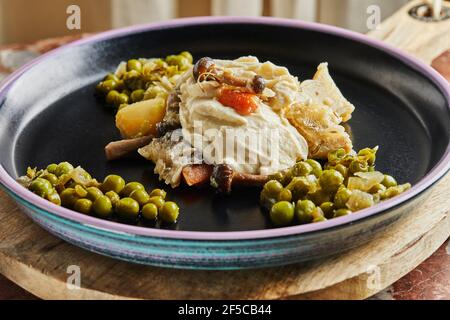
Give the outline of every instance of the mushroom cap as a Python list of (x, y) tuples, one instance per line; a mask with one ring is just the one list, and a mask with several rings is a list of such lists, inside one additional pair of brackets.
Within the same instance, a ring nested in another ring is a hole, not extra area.
[(230, 193), (231, 191), (232, 181), (234, 173), (232, 168), (229, 165), (225, 164), (219, 164), (221, 165), (217, 165), (213, 168), (213, 172), (211, 176), (211, 185), (216, 188), (217, 188), (219, 192), (224, 193)]
[(193, 75), (195, 80), (198, 80), (201, 75), (208, 72), (209, 71), (215, 66), (215, 64), (214, 60), (209, 57), (203, 57), (198, 60), (195, 64), (193, 68)]

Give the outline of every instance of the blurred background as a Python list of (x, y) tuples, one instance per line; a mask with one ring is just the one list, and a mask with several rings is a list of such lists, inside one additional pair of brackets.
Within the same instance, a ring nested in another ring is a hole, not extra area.
[[(113, 28), (136, 24), (182, 17), (216, 15), (259, 16), (272, 16), (322, 22), (346, 28), (365, 33), (367, 29), (366, 22), (368, 16), (367, 8), (372, 5), (378, 5), (380, 9), (381, 19), (390, 15), (409, 0), (38, 0), (0, 0), (0, 44), (13, 43), (28, 43), (44, 38), (102, 31)], [(72, 4), (78, 5), (81, 10), (81, 30), (69, 30), (66, 26), (67, 15), (66, 10)]]

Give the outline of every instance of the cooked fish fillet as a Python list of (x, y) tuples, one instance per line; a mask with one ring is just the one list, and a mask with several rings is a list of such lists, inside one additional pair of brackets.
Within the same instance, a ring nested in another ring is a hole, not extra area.
[[(274, 69), (270, 63), (261, 64), (254, 58), (245, 57), (228, 63), (235, 63), (234, 69), (242, 77), (246, 76), (242, 63), (253, 63), (256, 73), (265, 77), (267, 87), (274, 93), (269, 100), (271, 109), (289, 121), (306, 140), (309, 156), (313, 158), (325, 158), (329, 152), (341, 148), (351, 152), (352, 144), (349, 136), (340, 124), (350, 119), (354, 107), (342, 94), (329, 74), (326, 62), (320, 64), (317, 71), (312, 80), (306, 80), (300, 84), (297, 79), (288, 73), (287, 69), (283, 68)], [(181, 129), (180, 112), (180, 85), (170, 96), (167, 102), (166, 116), (158, 126), (158, 138), (153, 139), (149, 145), (138, 150), (141, 155), (156, 164), (154, 171), (168, 184), (175, 188), (180, 184), (183, 168), (194, 163), (195, 150), (183, 137)], [(210, 83), (206, 82), (199, 86), (203, 94), (207, 94)], [(179, 84), (185, 83), (192, 74), (186, 72)], [(212, 118), (214, 110), (211, 106), (207, 113), (208, 119)], [(225, 61), (217, 60), (217, 64), (225, 64)], [(232, 112), (225, 107), (223, 112)], [(276, 76), (279, 81), (271, 79)], [(222, 114), (223, 121), (227, 118)], [(214, 95), (209, 97), (213, 101)], [(254, 77), (253, 72), (249, 77)]]
[(312, 80), (306, 80), (301, 83), (299, 97), (298, 101), (292, 104), (285, 110), (286, 116), (289, 120), (304, 137), (308, 143), (309, 151), (309, 157), (314, 158), (326, 158), (328, 153), (343, 147), (347, 152), (351, 151), (353, 147), (350, 137), (345, 130), (340, 124), (350, 119), (351, 115), (355, 108), (342, 94), (331, 77), (328, 71), (327, 63), (321, 63), (318, 68)]
[(328, 153), (343, 147), (349, 153), (352, 149), (352, 143), (350, 138), (343, 126), (339, 125), (340, 120), (328, 106), (313, 104), (296, 103), (291, 106), (286, 115), (289, 120), (297, 129), (308, 142), (309, 152), (309, 157), (314, 158), (326, 158)]
[(188, 143), (184, 141), (181, 132), (181, 128), (167, 133), (162, 137), (153, 139), (151, 143), (137, 151), (145, 158), (154, 162), (155, 164), (154, 172), (159, 175), (160, 180), (164, 180), (166, 184), (176, 187), (180, 184), (182, 170), (185, 166), (194, 163), (194, 150)]

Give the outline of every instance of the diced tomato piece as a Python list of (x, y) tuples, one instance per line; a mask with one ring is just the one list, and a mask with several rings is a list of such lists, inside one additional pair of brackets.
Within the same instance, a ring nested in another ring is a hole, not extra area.
[(237, 112), (242, 115), (248, 115), (254, 112), (258, 107), (254, 99), (257, 96), (253, 93), (245, 92), (239, 90), (227, 88), (221, 89), (218, 97), (218, 101), (225, 106), (233, 108)]

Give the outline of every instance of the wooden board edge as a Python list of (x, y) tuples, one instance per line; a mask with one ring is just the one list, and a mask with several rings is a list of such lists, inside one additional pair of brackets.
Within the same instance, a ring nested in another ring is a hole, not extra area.
[(83, 288), (75, 289), (68, 289), (67, 284), (59, 279), (49, 276), (30, 266), (17, 261), (5, 255), (0, 252), (0, 273), (8, 279), (40, 299), (49, 300), (129, 300), (134, 300), (133, 299), (95, 290)]

